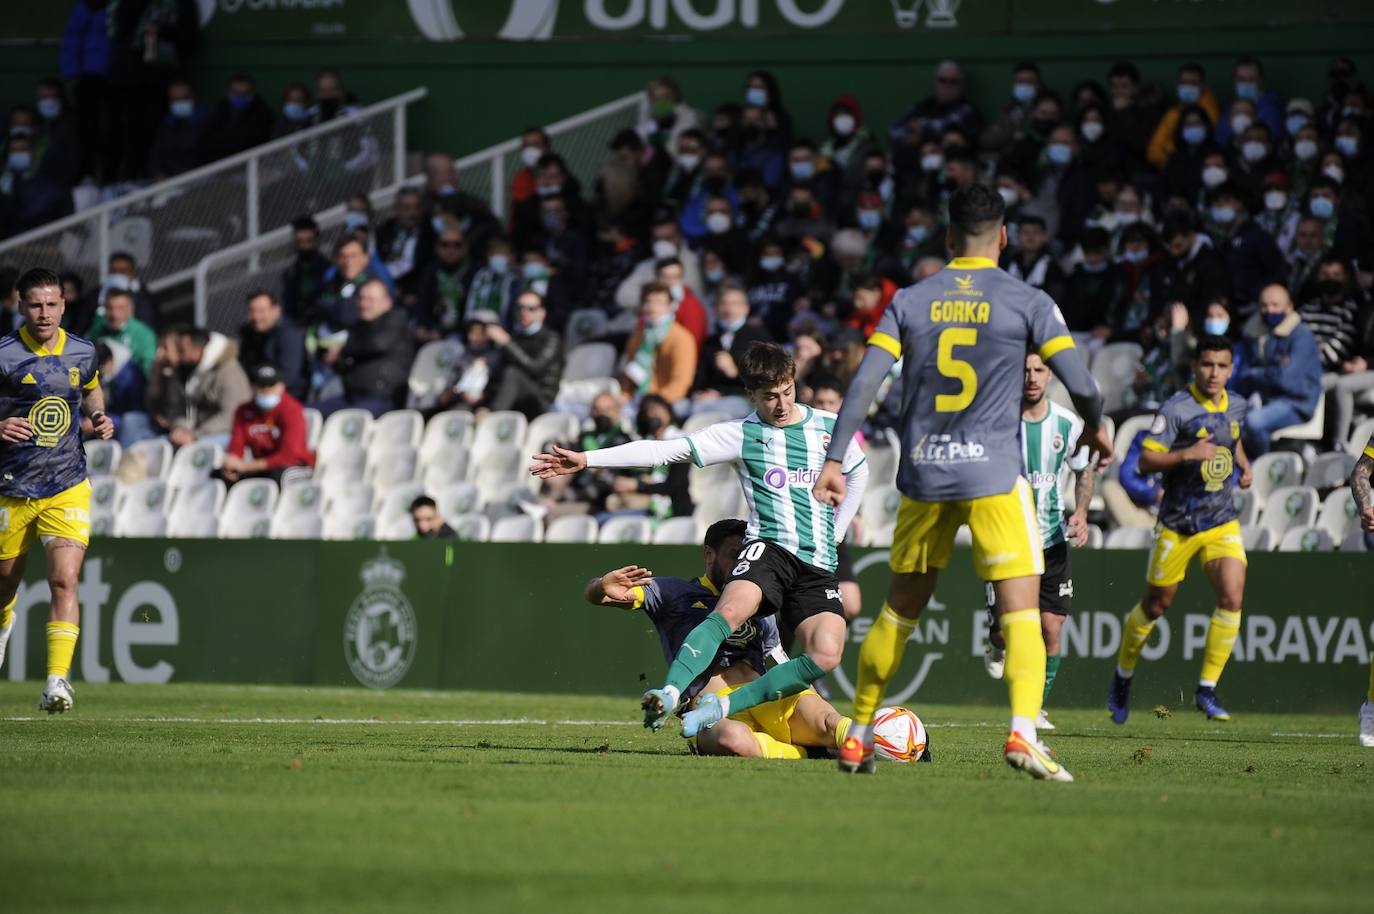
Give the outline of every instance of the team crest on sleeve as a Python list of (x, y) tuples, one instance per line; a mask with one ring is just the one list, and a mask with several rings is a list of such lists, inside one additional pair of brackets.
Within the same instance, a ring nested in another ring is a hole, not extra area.
[(73, 366), (69, 368), (68, 374), (70, 385), (73, 387), (80, 387), (80, 371), (79, 367)]
[(1230, 435), (1233, 440), (1240, 438), (1241, 431), (1240, 422), (1232, 419), (1229, 426)]

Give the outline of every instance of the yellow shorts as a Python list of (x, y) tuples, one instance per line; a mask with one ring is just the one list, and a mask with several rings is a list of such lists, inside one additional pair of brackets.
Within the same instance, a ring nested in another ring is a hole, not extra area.
[[(819, 695), (811, 687), (799, 693), (774, 701), (766, 702), (732, 715), (728, 718), (748, 725), (753, 732), (765, 733), (780, 743), (792, 744), (790, 721), (803, 697), (808, 694)], [(742, 683), (735, 685), (728, 685), (715, 692), (720, 695), (729, 695), (746, 683)]]
[(965, 523), (970, 526), (976, 572), (982, 580), (993, 581), (1043, 574), (1044, 562), (1039, 525), (1030, 486), (1024, 478), (1018, 477), (1013, 490), (1005, 494), (972, 499), (942, 502), (921, 502), (904, 497), (899, 507), (890, 558), (891, 571), (902, 574), (923, 573), (948, 566), (958, 528)]
[(1183, 536), (1162, 525), (1158, 527), (1147, 573), (1147, 582), (1154, 586), (1170, 586), (1183, 581), (1190, 560), (1196, 555), (1204, 566), (1215, 559), (1234, 558), (1246, 565), (1247, 561), (1239, 522), (1234, 520), (1190, 536)]
[(86, 547), (89, 543), (91, 487), (89, 480), (84, 480), (75, 486), (48, 498), (26, 499), (0, 495), (0, 560), (11, 559), (27, 551), (37, 537), (45, 539), (55, 537), (77, 542)]

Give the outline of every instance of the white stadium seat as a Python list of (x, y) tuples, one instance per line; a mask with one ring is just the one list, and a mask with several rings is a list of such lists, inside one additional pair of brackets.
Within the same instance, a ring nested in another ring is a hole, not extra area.
[(323, 528), (323, 489), (319, 483), (308, 481), (283, 487), (272, 517), (269, 534), (274, 539), (321, 539)]
[(472, 444), (470, 460), (479, 464), (485, 461), (488, 454), (501, 448), (515, 448), (522, 451), (529, 421), (522, 413), (511, 411), (492, 411), (477, 422), (475, 438)]
[(458, 540), (484, 542), (490, 537), (491, 522), (486, 516), (479, 514), (467, 514), (448, 519), (449, 526), (455, 531)]
[(203, 441), (193, 441), (179, 449), (174, 456), (167, 481), (172, 492), (195, 485), (209, 478), (211, 473), (223, 463), (224, 450), (218, 443)]
[(271, 523), (278, 497), (278, 485), (271, 479), (252, 478), (240, 480), (232, 487), (225, 502), (220, 525), (221, 538), (236, 539), (265, 538), (270, 534)]
[(1292, 528), (1286, 532), (1279, 545), (1279, 552), (1329, 552), (1334, 550), (1336, 545), (1327, 531), (1321, 527), (1311, 526)]
[(580, 344), (567, 353), (561, 377), (563, 381), (574, 382), (611, 376), (616, 372), (617, 354), (615, 347), (608, 343), (593, 342)]
[(112, 476), (117, 473), (120, 461), (122, 450), (119, 442), (112, 440), (105, 441), (97, 439), (85, 441), (84, 448), (88, 473), (91, 478), (102, 476)]
[(410, 506), (414, 499), (425, 493), (421, 485), (416, 482), (401, 484), (383, 492), (379, 491), (373, 506), (373, 513), (377, 520), (379, 531), (386, 529), (396, 518), (410, 519)]
[(693, 413), (682, 426), (683, 434), (690, 435), (718, 422), (729, 421), (732, 417), (729, 413), (712, 408), (698, 411)]
[(393, 447), (405, 446), (418, 449), (421, 444), (425, 425), (423, 417), (418, 411), (411, 409), (400, 409), (387, 412), (373, 421), (369, 434), (368, 447), (370, 453)]
[(483, 494), (485, 501), (490, 501), (496, 494), (518, 484), (528, 490), (530, 477), (528, 473), (528, 456), (519, 444), (494, 446), (479, 459), (474, 452), (469, 465), (469, 476)]
[(326, 480), (321, 483), (324, 508), (323, 513), (327, 516), (338, 514), (370, 514), (375, 500), (372, 485), (363, 483), (353, 483), (337, 486), (332, 485)]
[(437, 509), (440, 515), (448, 520), (467, 514), (477, 513), (480, 509), (480, 492), (475, 483), (459, 481), (435, 490), (429, 490), (429, 494), (435, 500)]
[(328, 514), (324, 517), (322, 528), (322, 538), (326, 540), (369, 540), (373, 538), (375, 527), (375, 520), (370, 513), (359, 513), (344, 511), (338, 513)]
[(173, 458), (173, 448), (169, 440), (164, 437), (158, 437), (137, 442), (125, 450), (120, 462), (119, 475), (122, 482), (133, 483), (143, 479), (165, 479), (170, 471)]
[(643, 516), (618, 516), (608, 519), (601, 527), (598, 534), (598, 544), (628, 543), (647, 544), (651, 541), (651, 524), (648, 518)]
[(544, 543), (573, 543), (590, 544), (596, 542), (599, 529), (596, 519), (588, 515), (563, 515), (550, 522), (544, 532)]
[(173, 494), (167, 514), (167, 536), (182, 538), (214, 538), (220, 534), (220, 515), (226, 501), (226, 484), (219, 479), (207, 479), (178, 490)]
[(429, 466), (445, 454), (455, 449), (460, 449), (466, 454), (472, 443), (474, 436), (475, 423), (473, 414), (465, 411), (450, 411), (439, 413), (430, 419), (425, 428), (420, 447), (421, 462), (423, 466)]
[(864, 492), (858, 513), (862, 523), (865, 545), (891, 545), (898, 509), (901, 503), (901, 494), (893, 484), (872, 486)]
[(1362, 552), (1367, 551), (1365, 535), (1362, 531), (1358, 531), (1349, 534), (1339, 543), (1339, 550), (1343, 552)]
[(540, 524), (532, 517), (526, 514), (513, 515), (499, 517), (492, 524), (488, 538), (489, 542), (509, 543), (539, 542), (541, 538)]
[(606, 333), (608, 321), (606, 313), (599, 309), (580, 309), (570, 312), (565, 327), (565, 345), (568, 351), (573, 351), (581, 344), (598, 339)]
[(91, 520), (91, 533), (95, 536), (113, 535), (115, 514), (121, 486), (113, 476), (103, 476), (91, 478), (92, 491), (90, 512)]
[(384, 520), (378, 520), (374, 533), (374, 538), (383, 541), (405, 541), (415, 539), (416, 535), (413, 519), (408, 516), (397, 516)]
[(1242, 527), (1242, 541), (1246, 551), (1255, 553), (1272, 551), (1278, 541), (1272, 531), (1263, 526)]
[(327, 460), (321, 461), (317, 468), (316, 477), (328, 487), (343, 483), (362, 483), (365, 479), (367, 464), (367, 452), (360, 444), (342, 444), (333, 449)]
[(1095, 524), (1088, 524), (1088, 541), (1085, 548), (1096, 549), (1103, 549), (1105, 541), (1105, 536), (1101, 528)]
[(1320, 441), (1324, 434), (1325, 412), (1325, 397), (1319, 397), (1313, 415), (1308, 421), (1278, 429), (1271, 434), (1271, 441), (1284, 440)]
[(1361, 454), (1374, 435), (1374, 416), (1362, 420), (1354, 425), (1347, 443), (1347, 450), (1352, 454), (1357, 456)]
[(305, 407), (303, 411), (306, 420), (307, 432), (307, 447), (313, 452), (318, 450), (324, 422), (321, 412), (317, 409), (310, 407)]
[(1141, 431), (1148, 430), (1152, 425), (1154, 418), (1153, 414), (1145, 414), (1125, 419), (1117, 430), (1113, 439), (1114, 457), (1114, 463), (1119, 465), (1124, 459), (1125, 454), (1135, 436)]
[(538, 416), (529, 424), (523, 444), (527, 456), (543, 452), (551, 442), (575, 446), (582, 425), (577, 417), (568, 413), (549, 412)]
[(588, 412), (591, 402), (598, 396), (604, 393), (619, 397), (622, 389), (620, 381), (613, 377), (608, 376), (577, 381), (560, 381), (558, 394), (554, 405), (556, 409), (575, 412), (579, 415), (584, 415)]
[(426, 491), (434, 491), (452, 484), (462, 482), (466, 479), (468, 467), (468, 453), (464, 450), (455, 447), (455, 449), (423, 467), (421, 473), (421, 481)]
[(1103, 413), (1116, 412), (1125, 406), (1125, 392), (1130, 389), (1135, 380), (1136, 370), (1142, 355), (1142, 347), (1137, 343), (1121, 342), (1104, 345), (1092, 360), (1091, 372), (1099, 387), (1103, 400)]
[(1261, 503), (1266, 502), (1270, 493), (1279, 487), (1296, 486), (1302, 483), (1304, 467), (1302, 459), (1297, 453), (1275, 451), (1260, 456), (1252, 462), (1253, 487)]
[(1316, 490), (1303, 486), (1289, 486), (1273, 490), (1266, 500), (1260, 522), (1279, 543), (1289, 530), (1299, 527), (1313, 526), (1316, 522), (1320, 503)]
[(1331, 452), (1318, 455), (1306, 469), (1303, 479), (1303, 484), (1319, 491), (1326, 491), (1346, 485), (1356, 462), (1356, 458), (1353, 454)]
[(1341, 487), (1330, 492), (1323, 501), (1319, 514), (1318, 524), (1329, 533), (1333, 541), (1338, 544), (1343, 543), (1349, 535), (1361, 532), (1360, 519), (1351, 491), (1348, 487)]
[(436, 405), (438, 395), (454, 382), (453, 369), (463, 355), (464, 347), (457, 340), (437, 340), (425, 344), (418, 352), (410, 371), (408, 383), (407, 406), (412, 409), (428, 410)]
[(162, 479), (145, 479), (122, 490), (119, 496), (115, 517), (114, 532), (116, 536), (131, 537), (162, 537), (166, 531), (165, 505), (168, 492), (167, 484)]
[(365, 477), (380, 494), (397, 487), (417, 482), (419, 458), (417, 449), (406, 444), (370, 451)]
[(336, 450), (348, 445), (356, 446), (362, 448), (366, 447), (373, 418), (368, 411), (361, 409), (342, 409), (332, 414), (324, 421), (317, 453), (317, 463), (328, 463)]
[(652, 543), (656, 545), (675, 544), (698, 545), (701, 541), (701, 534), (698, 529), (697, 522), (693, 516), (667, 518), (658, 524), (652, 535)]
[(1257, 524), (1261, 511), (1261, 504), (1254, 487), (1243, 489), (1237, 486), (1233, 490), (1233, 501), (1235, 505), (1239, 522), (1243, 528)]

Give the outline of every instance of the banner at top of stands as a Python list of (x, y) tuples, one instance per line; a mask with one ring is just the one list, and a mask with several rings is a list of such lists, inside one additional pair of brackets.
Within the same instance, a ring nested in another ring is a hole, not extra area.
[[(207, 40), (217, 42), (299, 41), (303, 40), (432, 41), (496, 40), (515, 41), (637, 40), (657, 35), (679, 38), (793, 36), (816, 32), (848, 36), (945, 33), (996, 34), (1122, 30), (1153, 31), (1374, 22), (1374, 5), (1351, 0), (1313, 0), (1299, 5), (1286, 0), (1129, 0), (675, 0), (408, 0), (404, 5), (363, 0), (196, 0)], [(6, 11), (6, 30), (14, 41), (54, 41), (61, 37), (70, 4), (29, 4)]]

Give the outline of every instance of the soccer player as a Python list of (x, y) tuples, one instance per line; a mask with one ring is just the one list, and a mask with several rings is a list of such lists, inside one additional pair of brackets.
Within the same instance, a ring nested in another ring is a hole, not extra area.
[(1045, 293), (1009, 276), (996, 265), (1007, 238), (1002, 197), (990, 187), (971, 184), (950, 196), (947, 244), (957, 256), (934, 275), (898, 293), (884, 313), (846, 397), (814, 495), (833, 504), (847, 494), (839, 463), (891, 366), (902, 356), (902, 456), (897, 485), (902, 493), (890, 562), (892, 574), (886, 603), (861, 647), (852, 726), (838, 758), (842, 771), (873, 771), (871, 722), (888, 680), (898, 668), (908, 638), (933, 591), (939, 570), (948, 564), (957, 528), (966, 522), (971, 528), (976, 572), (994, 586), (1006, 650), (1005, 667), (1011, 702), (1011, 731), (1003, 750), (1007, 763), (1040, 779), (1073, 780), (1039, 741), (1035, 724), (1043, 694), (1046, 657), (1038, 604), (1044, 556), (1030, 486), (1021, 476), (1020, 387), (1026, 350), (1033, 346), (1068, 389), (1086, 426), (1085, 443), (1107, 461), (1112, 448), (1100, 424), (1101, 401), (1095, 384), (1079, 357), (1056, 305)]
[(1143, 443), (1140, 458), (1141, 473), (1162, 473), (1164, 493), (1143, 598), (1125, 615), (1117, 667), (1111, 681), (1107, 702), (1113, 721), (1123, 725), (1128, 718), (1130, 689), (1139, 656), (1157, 620), (1169, 608), (1192, 558), (1197, 555), (1219, 601), (1208, 628), (1195, 704), (1211, 720), (1230, 720), (1230, 716), (1219, 702), (1215, 689), (1239, 631), (1247, 562), (1234, 500), (1235, 472), (1239, 468), (1239, 486), (1249, 488), (1251, 471), (1240, 440), (1247, 404), (1225, 389), (1233, 368), (1231, 343), (1223, 337), (1208, 335), (1199, 340), (1193, 359), (1194, 382), (1162, 404)]
[[(644, 611), (657, 631), (666, 658), (670, 664), (689, 633), (711, 613), (742, 547), (747, 525), (743, 520), (729, 519), (716, 522), (706, 532), (703, 545), (705, 572), (700, 578), (652, 577), (648, 570), (637, 565), (616, 569), (588, 582), (584, 596), (590, 604), (616, 606), (628, 611)], [(807, 747), (839, 747), (850, 723), (813, 690), (808, 690), (751, 708), (697, 734), (695, 747), (701, 754), (788, 759), (807, 759)], [(686, 707), (700, 693), (728, 694), (765, 673), (765, 654), (781, 652), (776, 625), (770, 616), (747, 622), (720, 646), (710, 666), (682, 692), (681, 706)]]
[[(1047, 657), (1041, 710), (1036, 720), (1037, 730), (1055, 730), (1043, 709), (1061, 665), (1060, 634), (1066, 616), (1072, 611), (1073, 585), (1069, 546), (1081, 547), (1088, 541), (1087, 511), (1094, 487), (1089, 451), (1080, 445), (1084, 423), (1070, 411), (1045, 395), (1051, 372), (1036, 352), (1026, 356), (1022, 404), (1021, 436), (1023, 472), (1033, 491), (1043, 547), (1044, 567), (1040, 585), (1041, 624)], [(994, 587), (988, 584), (987, 595), (990, 630), (984, 663), (993, 679), (1001, 679), (1004, 671), (1004, 644), (997, 622)], [(1063, 476), (1071, 470), (1075, 477), (1075, 510), (1065, 525), (1061, 491)]]
[(646, 726), (657, 729), (680, 704), (686, 688), (710, 666), (720, 644), (757, 614), (777, 615), (795, 631), (801, 653), (727, 696), (707, 695), (683, 717), (683, 735), (689, 737), (727, 717), (767, 701), (798, 694), (840, 662), (846, 631), (839, 587), (835, 577), (836, 546), (857, 511), (868, 472), (861, 449), (851, 444), (840, 452), (852, 492), (836, 510), (815, 500), (810, 490), (825, 459), (835, 421), (834, 415), (795, 402), (795, 361), (781, 346), (756, 342), (747, 349), (739, 366), (741, 380), (755, 411), (743, 419), (717, 423), (684, 438), (642, 441), (582, 453), (555, 447), (552, 453), (535, 455), (531, 473), (542, 478), (575, 473), (588, 467), (635, 468), (691, 461), (700, 467), (728, 462), (736, 468), (750, 510), (746, 541), (713, 612), (687, 636), (671, 665), (664, 687), (646, 692), (641, 700)]
[[(1350, 479), (1351, 492), (1360, 515), (1362, 529), (1367, 533), (1374, 533), (1374, 493), (1371, 489), (1371, 473), (1374, 469), (1374, 435), (1366, 445), (1353, 470)], [(1366, 698), (1360, 709), (1359, 720), (1360, 724), (1359, 735), (1360, 746), (1374, 749), (1374, 658), (1371, 658), (1370, 680)]]
[(106, 441), (114, 435), (114, 423), (105, 415), (94, 344), (61, 329), (65, 305), (59, 276), (45, 269), (31, 269), (18, 280), (22, 327), (0, 339), (0, 448), (0, 664), (14, 623), (14, 610), (29, 548), (38, 537), (46, 549), (51, 605), (47, 627), (48, 675), (38, 708), (54, 715), (71, 709), (75, 695), (68, 678), (79, 630), (78, 580), (89, 537), (90, 486), (82, 443), (82, 411), (90, 420), (92, 433)]

